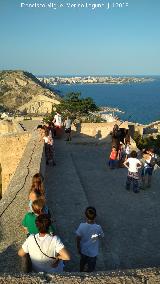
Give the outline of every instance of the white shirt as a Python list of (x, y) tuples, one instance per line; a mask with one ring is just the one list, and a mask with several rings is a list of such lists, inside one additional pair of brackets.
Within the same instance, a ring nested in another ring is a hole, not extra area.
[(125, 162), (126, 163), (124, 164), (129, 163), (129, 167), (128, 170), (133, 173), (137, 173), (138, 171), (138, 169), (137, 164), (138, 164), (142, 165), (140, 161), (136, 158), (133, 158), (132, 157), (128, 158)]
[(63, 271), (63, 261), (59, 261), (58, 267), (54, 268), (52, 267), (52, 263), (55, 261), (53, 259), (49, 258), (43, 254), (42, 253), (43, 252), (47, 255), (51, 257), (55, 257), (64, 246), (60, 239), (56, 236), (52, 236), (48, 234), (47, 233), (44, 237), (40, 237), (39, 234), (36, 234), (35, 237), (42, 251), (42, 252), (40, 250), (34, 238), (34, 235), (30, 235), (26, 240), (22, 246), (23, 249), (25, 253), (29, 253), (32, 263), (33, 270), (37, 272), (46, 272), (48, 273), (59, 272)]
[(48, 144), (53, 146), (53, 138), (49, 135), (50, 136), (45, 136), (43, 137), (45, 144)]
[(70, 119), (67, 119), (65, 122), (65, 128), (67, 129), (71, 127), (71, 123), (72, 124)]
[(147, 168), (151, 168), (151, 166), (149, 165), (151, 161), (151, 156), (147, 159), (145, 159), (144, 167)]
[(44, 142), (48, 144), (49, 139), (48, 136), (44, 136), (43, 138)]
[(145, 159), (144, 167), (147, 168), (152, 168), (151, 164), (150, 166), (151, 160), (153, 158), (157, 159), (157, 155), (155, 154), (151, 154), (149, 158), (147, 159)]
[(129, 155), (131, 151), (130, 150), (130, 146), (128, 144), (125, 149), (126, 154)]
[(87, 256), (94, 257), (98, 255), (99, 249), (99, 236), (104, 237), (104, 234), (102, 229), (101, 226), (94, 223), (92, 224), (90, 224), (86, 222), (87, 223), (81, 223), (78, 228), (76, 232), (77, 236), (81, 237), (80, 245), (81, 251), (81, 253)]
[(56, 114), (54, 117), (56, 127), (57, 126), (61, 126), (62, 122), (62, 119), (60, 114)]

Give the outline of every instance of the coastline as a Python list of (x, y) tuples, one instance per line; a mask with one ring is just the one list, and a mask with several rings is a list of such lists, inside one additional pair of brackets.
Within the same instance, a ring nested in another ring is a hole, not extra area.
[(99, 113), (104, 113), (113, 112), (120, 113), (124, 114), (126, 112), (124, 111), (123, 111), (117, 107), (103, 106), (101, 106), (100, 109)]
[(127, 77), (125, 76), (117, 76), (119, 77), (111, 76), (73, 76), (69, 77), (57, 76), (59, 77), (51, 76), (47, 77), (43, 76), (37, 76), (37, 79), (47, 85), (51, 85), (55, 86), (62, 85), (70, 85), (81, 84), (79, 85), (88, 84), (96, 84), (96, 85), (100, 84), (104, 84), (111, 85), (117, 84), (119, 85), (135, 83), (140, 83), (151, 82), (155, 80), (155, 78), (146, 76), (148, 77), (145, 78), (143, 75), (142, 77), (132, 76)]
[(122, 81), (108, 82), (84, 82), (68, 83), (59, 83), (55, 84), (55, 86), (62, 85), (73, 85), (77, 84), (82, 85), (104, 85), (102, 84), (107, 85), (117, 85), (122, 84), (120, 85), (129, 84), (135, 84), (133, 83), (141, 84), (149, 82), (152, 82), (156, 80), (157, 79), (151, 78), (145, 79), (144, 77), (144, 80), (135, 81), (133, 80), (121, 82)]
[(120, 117), (121, 120), (131, 120), (135, 123), (146, 125), (156, 121), (160, 120), (160, 112), (159, 108), (160, 102), (160, 92), (159, 94), (160, 86), (160, 77), (151, 82), (127, 84), (84, 84), (66, 85), (62, 85), (52, 86), (58, 93), (64, 97), (66, 93), (75, 92), (81, 93), (82, 97), (91, 97), (99, 107), (112, 108), (108, 111), (116, 111), (118, 110), (123, 111), (115, 113)]

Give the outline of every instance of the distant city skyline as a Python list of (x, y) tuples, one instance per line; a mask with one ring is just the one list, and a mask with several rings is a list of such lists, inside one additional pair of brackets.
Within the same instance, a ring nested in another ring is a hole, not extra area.
[(128, 75), (124, 74), (34, 74), (36, 76), (43, 77), (47, 76), (45, 77), (66, 77), (64, 76), (69, 77), (86, 77), (84, 76), (88, 77), (89, 76), (94, 77), (98, 76), (99, 77), (115, 76), (116, 77), (120, 76), (121, 77), (133, 77), (131, 76), (136, 77), (134, 76), (141, 77), (147, 77), (151, 76), (158, 77), (160, 76), (160, 74), (155, 74), (157, 75), (151, 74), (146, 74), (148, 75), (140, 74), (132, 74)]
[[(160, 58), (159, 54), (160, 46), (160, 38), (159, 34), (160, 20), (159, 14), (160, 8), (160, 1), (154, 0), (102, 1), (94, 0), (85, 1), (71, 0), (54, 1), (46, 0), (43, 1), (27, 0), (22, 1), (18, 0), (2, 0), (0, 3), (0, 16), (1, 34), (0, 57), (0, 70), (24, 70), (37, 75), (54, 76), (65, 76), (98, 75), (137, 76), (144, 75), (149, 76), (160, 75)], [(46, 8), (38, 7), (29, 7), (24, 5), (35, 5), (46, 4)], [(58, 5), (56, 9), (47, 7), (50, 3)], [(101, 5), (105, 4), (99, 8), (92, 5)], [(82, 4), (87, 5), (87, 8), (82, 8)], [(71, 4), (67, 8), (67, 3)], [(71, 7), (74, 3), (75, 7)]]

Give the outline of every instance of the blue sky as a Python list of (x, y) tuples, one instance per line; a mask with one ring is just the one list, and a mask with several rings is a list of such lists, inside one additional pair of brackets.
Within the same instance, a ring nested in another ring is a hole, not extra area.
[[(0, 69), (22, 69), (37, 74), (94, 74), (124, 74), (128, 75), (135, 74), (142, 74), (146, 75), (151, 74), (160, 75), (160, 37), (159, 33), (160, 21), (160, 0), (142, 0), (114, 1), (92, 0), (87, 1), (67, 0), (42, 0), (38, 1), (34, 0), (0, 0), (0, 25), (1, 29), (0, 58)], [(55, 10), (51, 8), (29, 8), (25, 7), (21, 8), (21, 3), (28, 4), (38, 3), (49, 4), (51, 2), (58, 5), (63, 4), (64, 8), (58, 8)], [(92, 9), (90, 8), (67, 8), (66, 3), (106, 4), (103, 8)], [(125, 3), (124, 8), (113, 8), (113, 4)], [(108, 1), (111, 6), (107, 9)], [(129, 3), (127, 8), (126, 3)]]

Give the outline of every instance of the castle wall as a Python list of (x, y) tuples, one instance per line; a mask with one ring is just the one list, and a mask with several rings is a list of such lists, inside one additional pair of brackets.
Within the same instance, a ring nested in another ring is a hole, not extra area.
[(20, 134), (10, 134), (2, 136), (0, 136), (0, 160), (1, 172), (0, 177), (1, 182), (2, 197), (6, 190), (12, 178), (21, 159), (27, 144), (30, 138), (30, 134), (26, 133), (21, 133), (23, 134), (18, 133)]
[[(0, 236), (1, 240), (0, 245), (0, 252), (1, 256), (0, 261), (0, 273), (9, 272), (13, 271), (15, 273), (20, 272), (21, 268), (21, 260), (18, 256), (17, 251), (26, 238), (26, 234), (22, 231), (21, 221), (26, 211), (28, 204), (28, 192), (30, 188), (33, 175), (38, 172), (42, 172), (43, 177), (45, 172), (45, 157), (43, 149), (44, 147), (43, 143), (40, 143), (36, 133), (31, 136), (26, 146), (21, 159), (10, 182), (8, 187), (0, 201)], [(0, 284), (2, 281), (0, 278)], [(21, 283), (24, 282), (20, 280)], [(17, 283), (18, 279), (15, 283)]]
[(109, 138), (109, 135), (111, 131), (112, 131), (115, 124), (115, 123), (121, 126), (119, 127), (122, 128), (128, 128), (128, 122), (124, 122), (120, 125), (121, 122), (117, 121), (118, 122), (114, 122), (96, 123), (82, 123), (76, 126), (72, 126), (73, 134), (73, 135), (78, 136), (88, 136), (94, 138), (103, 139), (107, 137)]
[(3, 135), (9, 134), (10, 133), (14, 133), (21, 132), (21, 130), (16, 122), (11, 120), (3, 120), (1, 121), (0, 122), (0, 136)]

